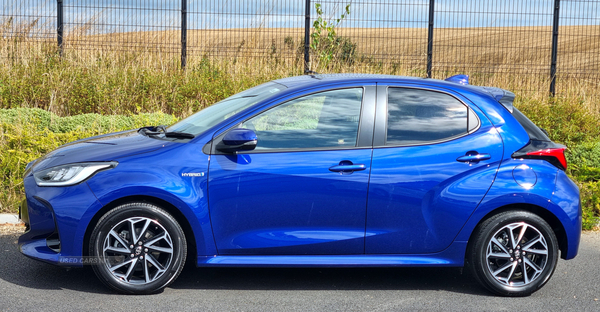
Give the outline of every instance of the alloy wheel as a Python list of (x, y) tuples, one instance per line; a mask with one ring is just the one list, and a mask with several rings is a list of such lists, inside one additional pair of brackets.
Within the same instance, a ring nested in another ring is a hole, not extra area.
[(167, 230), (158, 221), (145, 217), (130, 217), (120, 222), (109, 231), (104, 239), (102, 251), (103, 260), (111, 274), (117, 279), (129, 284), (137, 285), (150, 283), (160, 278), (166, 271), (173, 259), (173, 241)]
[(541, 276), (548, 261), (548, 245), (544, 236), (539, 230), (530, 224), (523, 222), (516, 222), (504, 226), (493, 235), (488, 243), (486, 252), (487, 268), (496, 281), (503, 285), (510, 287), (519, 287), (529, 285)]

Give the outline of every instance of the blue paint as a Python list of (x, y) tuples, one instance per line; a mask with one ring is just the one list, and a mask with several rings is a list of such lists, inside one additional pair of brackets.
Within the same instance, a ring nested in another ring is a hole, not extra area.
[(517, 165), (513, 170), (513, 177), (518, 184), (524, 188), (527, 189), (534, 187), (537, 182), (537, 176), (532, 168), (525, 164)]

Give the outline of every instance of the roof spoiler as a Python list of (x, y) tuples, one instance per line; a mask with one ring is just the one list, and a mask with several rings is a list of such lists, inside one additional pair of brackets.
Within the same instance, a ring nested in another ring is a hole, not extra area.
[[(515, 98), (515, 94), (509, 91), (503, 89), (492, 87), (476, 87), (488, 93), (493, 97), (506, 108), (509, 112), (513, 113), (514, 108), (513, 103)], [(469, 85), (469, 75), (460, 74), (456, 75), (446, 78), (445, 81), (446, 81), (463, 85)]]
[(509, 91), (503, 89), (492, 87), (480, 87), (485, 91), (487, 92), (491, 95), (500, 103), (511, 113), (513, 113), (514, 108), (513, 103), (515, 98), (515, 94)]
[(469, 76), (467, 75), (462, 74), (458, 74), (447, 78), (444, 80), (447, 81), (463, 85), (469, 85)]

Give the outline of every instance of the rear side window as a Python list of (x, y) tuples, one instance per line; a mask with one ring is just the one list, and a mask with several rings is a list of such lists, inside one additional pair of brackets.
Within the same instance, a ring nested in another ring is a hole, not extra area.
[(388, 88), (388, 116), (386, 140), (386, 145), (405, 145), (426, 144), (449, 139), (463, 135), (478, 127), (479, 122), (475, 114), (462, 103), (453, 97), (443, 93), (425, 90), (402, 88)]
[(521, 112), (517, 108), (513, 108), (513, 112), (512, 114), (523, 127), (528, 134), (531, 140), (546, 141), (551, 141), (549, 137), (537, 126), (530, 120)]

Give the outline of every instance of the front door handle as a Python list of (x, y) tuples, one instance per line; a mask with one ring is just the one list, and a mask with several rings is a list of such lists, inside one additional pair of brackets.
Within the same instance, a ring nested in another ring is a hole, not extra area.
[(350, 174), (354, 172), (354, 171), (358, 171), (365, 170), (366, 166), (363, 164), (355, 164), (348, 160), (343, 160), (337, 165), (330, 167), (329, 170), (333, 172), (338, 172), (341, 174)]
[(491, 158), (491, 155), (486, 153), (480, 154), (478, 152), (474, 151), (475, 152), (469, 152), (465, 155), (457, 158), (456, 160), (460, 162), (476, 162), (484, 160), (487, 160)]

